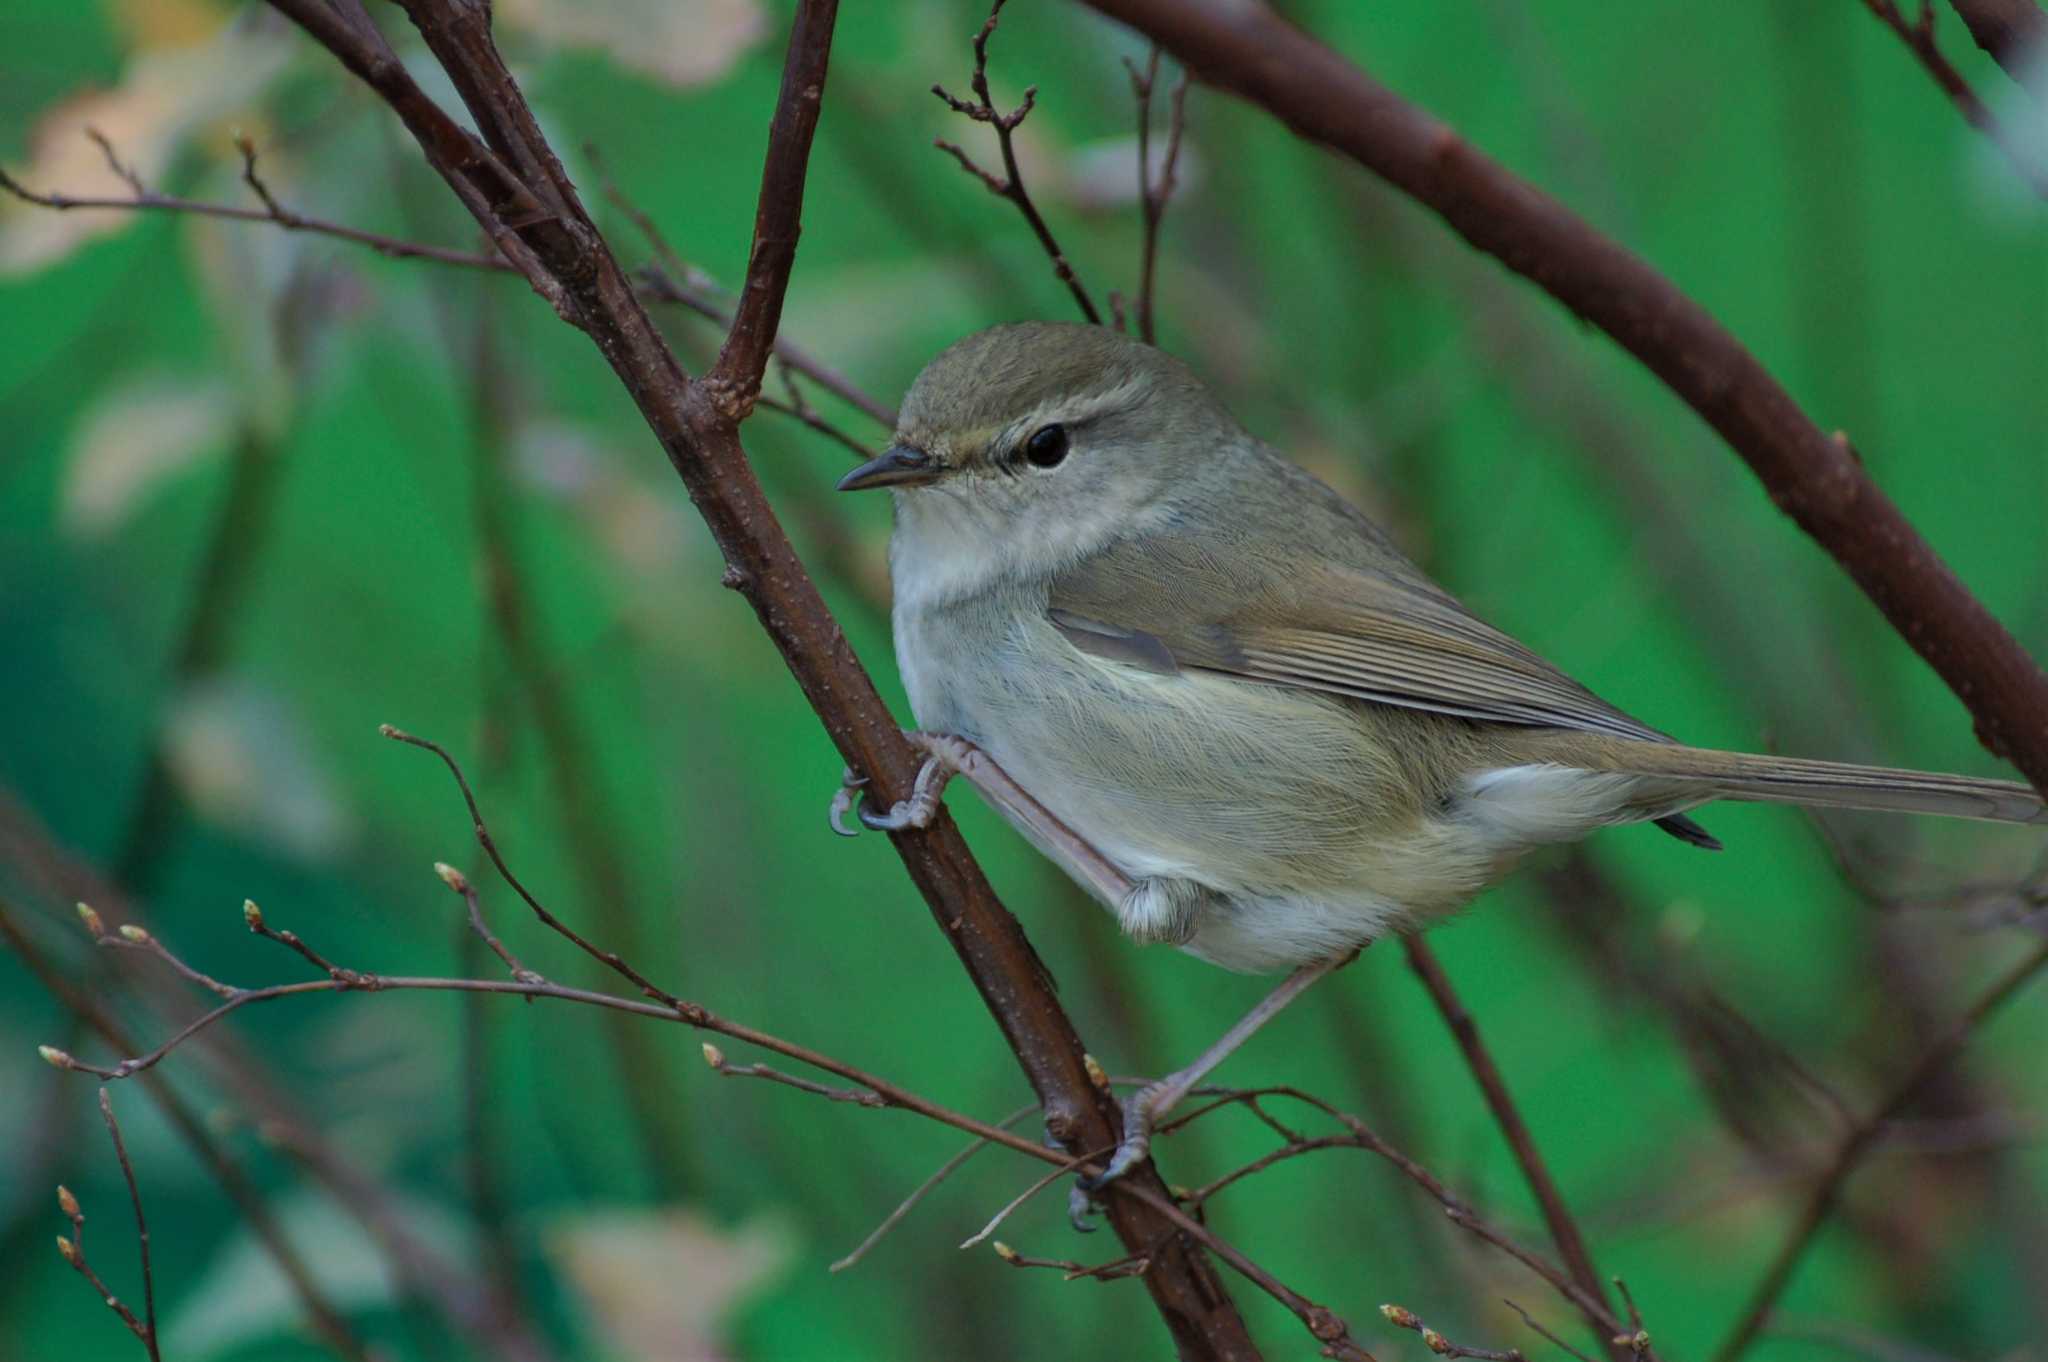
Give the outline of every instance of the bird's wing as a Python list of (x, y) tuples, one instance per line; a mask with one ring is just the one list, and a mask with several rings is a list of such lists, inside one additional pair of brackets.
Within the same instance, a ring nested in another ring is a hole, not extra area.
[(1307, 571), (1234, 534), (1196, 536), (1166, 532), (1112, 547), (1058, 577), (1047, 601), (1051, 620), (1069, 641), (1084, 651), (1156, 672), (1203, 671), (1505, 724), (1558, 727), (1662, 743), (1670, 739), (1608, 704), (1507, 635), (1482, 622), (1370, 531), (1354, 563), (1318, 562)]

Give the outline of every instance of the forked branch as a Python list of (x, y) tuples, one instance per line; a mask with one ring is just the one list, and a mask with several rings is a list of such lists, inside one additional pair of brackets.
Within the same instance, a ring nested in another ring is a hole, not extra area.
[(1104, 320), (1027, 190), (1015, 151), (1014, 134), (1035, 106), (1037, 86), (1027, 87), (1019, 105), (1006, 113), (995, 108), (987, 75), (987, 47), (998, 25), (1005, 0), (994, 0), (986, 21), (973, 40), (974, 68), (969, 81), (975, 99), (961, 100), (936, 83), (931, 91), (957, 113), (973, 121), (990, 125), (996, 136), (1004, 172), (999, 176), (981, 167), (961, 146), (945, 139), (935, 139), (934, 145), (954, 157), (965, 171), (979, 179), (990, 192), (1011, 202), (1024, 218), (1053, 265), (1056, 276), (1066, 285), (1087, 321), (1098, 325)]

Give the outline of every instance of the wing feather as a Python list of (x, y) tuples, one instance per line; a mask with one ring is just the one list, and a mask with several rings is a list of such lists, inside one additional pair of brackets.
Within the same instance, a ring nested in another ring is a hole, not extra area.
[(1191, 533), (1169, 531), (1148, 536), (1141, 551), (1131, 542), (1113, 546), (1058, 577), (1049, 593), (1050, 618), (1067, 638), (1085, 651), (1154, 671), (1197, 670), (1498, 723), (1565, 728), (1659, 742), (1669, 739), (1607, 703), (1511, 638), (1478, 619), (1368, 529), (1347, 540), (1356, 562), (1318, 565), (1307, 573), (1246, 536), (1208, 534), (1198, 546)]

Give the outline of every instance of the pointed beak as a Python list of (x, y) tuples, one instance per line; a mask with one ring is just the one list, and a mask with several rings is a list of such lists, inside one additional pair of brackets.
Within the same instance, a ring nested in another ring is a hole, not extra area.
[(843, 492), (890, 486), (906, 486), (927, 483), (938, 477), (943, 470), (936, 459), (923, 451), (899, 444), (891, 447), (878, 457), (853, 469), (838, 482), (836, 489)]

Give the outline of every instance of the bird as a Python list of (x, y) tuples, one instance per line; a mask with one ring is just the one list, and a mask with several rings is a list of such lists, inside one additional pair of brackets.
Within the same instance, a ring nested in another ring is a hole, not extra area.
[(1640, 822), (1707, 850), (1721, 846), (1688, 812), (1715, 800), (1745, 800), (2042, 824), (2041, 796), (2020, 783), (1689, 747), (1613, 706), (1514, 638), (1484, 622), (1416, 566), (1372, 519), (1240, 425), (1191, 368), (1162, 350), (1102, 325), (1022, 321), (981, 330), (943, 349), (912, 381), (887, 451), (843, 476), (840, 490), (890, 489), (895, 509), (889, 552), (895, 654), (927, 758), (912, 798), (887, 811), (860, 808), (863, 824), (892, 829), (929, 824), (946, 779), (958, 771), (1109, 910), (1133, 940), (1168, 943), (1227, 970), (1290, 974), (1251, 1014), (1189, 1065), (1149, 1085), (1126, 1105), (1124, 1138), (1097, 1186), (1145, 1158), (1154, 1123), (1287, 1002), (1377, 938), (1419, 931), (1457, 911), (1537, 849)]

